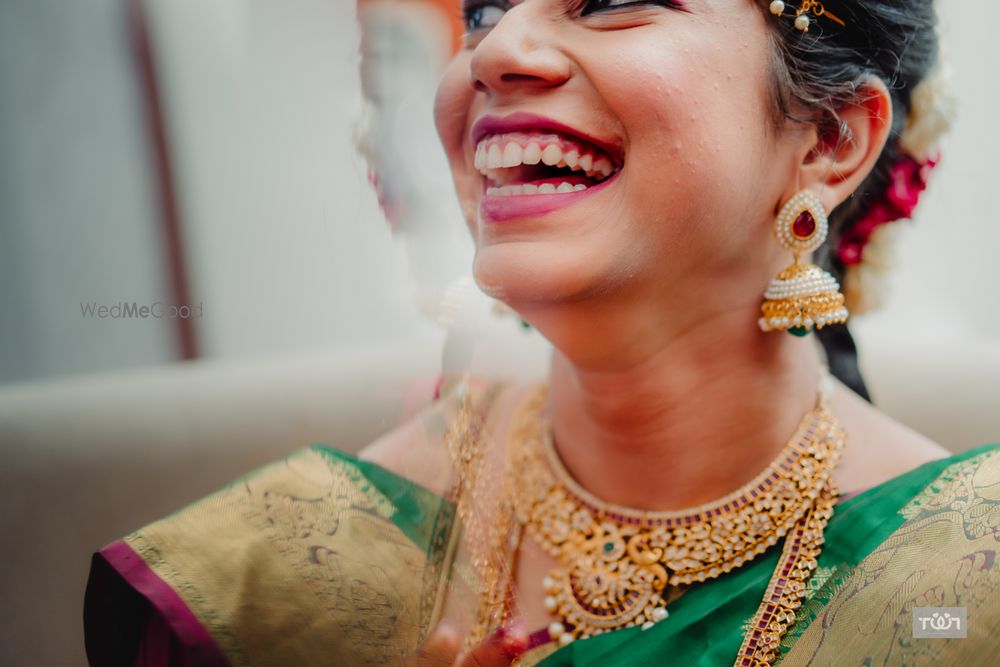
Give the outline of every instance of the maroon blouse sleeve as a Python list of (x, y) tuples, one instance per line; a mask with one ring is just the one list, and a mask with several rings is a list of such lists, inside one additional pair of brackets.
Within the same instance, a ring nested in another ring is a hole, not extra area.
[(120, 541), (110, 545), (94, 555), (84, 603), (84, 625), (87, 656), (91, 667), (225, 667), (229, 664), (208, 632), (173, 589), (163, 582), (127, 544)]
[(159, 614), (150, 610), (146, 615), (146, 621), (140, 635), (134, 667), (199, 667), (196, 658), (187, 652), (171, 629)]

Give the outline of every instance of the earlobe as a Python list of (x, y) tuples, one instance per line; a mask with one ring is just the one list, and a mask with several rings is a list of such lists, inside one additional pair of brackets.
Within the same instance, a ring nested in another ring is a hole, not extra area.
[(803, 188), (812, 190), (818, 194), (827, 210), (832, 210), (848, 198), (860, 185), (871, 171), (882, 152), (891, 132), (893, 111), (887, 86), (880, 79), (872, 77), (863, 84), (859, 90), (857, 101), (838, 110), (836, 119), (842, 131), (813, 132), (815, 142), (803, 158), (800, 168), (800, 183)]

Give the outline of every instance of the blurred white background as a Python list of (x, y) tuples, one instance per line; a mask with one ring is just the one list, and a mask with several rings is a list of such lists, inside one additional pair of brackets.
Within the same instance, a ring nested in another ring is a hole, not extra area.
[[(361, 108), (356, 10), (352, 0), (238, 1), (153, 0), (145, 3), (173, 166), (191, 303), (203, 305), (202, 318), (193, 320), (200, 357), (238, 358), (405, 335), (436, 335), (437, 328), (418, 313), (416, 283), (410, 276), (405, 239), (393, 239), (351, 137)], [(162, 363), (178, 358), (174, 321), (83, 317), (80, 303), (169, 300), (155, 168), (142, 91), (123, 0), (1, 0), (0, 5), (0, 213), (0, 383)], [(406, 169), (417, 175), (434, 174), (439, 191), (450, 186), (442, 153), (429, 138), (431, 78), (406, 121), (425, 130)], [(457, 248), (452, 267), (466, 266), (472, 248), (461, 225), (449, 232)], [(438, 210), (444, 228), (458, 219), (457, 205), (441, 195)]]

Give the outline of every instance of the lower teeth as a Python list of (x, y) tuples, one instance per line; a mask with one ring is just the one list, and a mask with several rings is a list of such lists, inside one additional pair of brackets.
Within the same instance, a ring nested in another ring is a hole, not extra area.
[(562, 182), (557, 186), (551, 183), (544, 183), (540, 185), (531, 184), (515, 185), (508, 185), (496, 187), (488, 187), (486, 191), (486, 195), (497, 196), (524, 195), (542, 194), (565, 193), (587, 189), (587, 186), (581, 183), (574, 185), (567, 182)]

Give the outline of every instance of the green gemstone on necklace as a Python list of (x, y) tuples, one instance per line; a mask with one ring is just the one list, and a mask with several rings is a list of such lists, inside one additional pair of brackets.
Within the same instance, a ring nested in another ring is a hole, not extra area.
[(803, 337), (809, 334), (810, 330), (808, 328), (800, 326), (795, 327), (788, 328), (788, 332), (793, 335), (799, 337)]
[(604, 551), (606, 552), (610, 552), (614, 550), (614, 544), (611, 542), (606, 542), (604, 545)]

